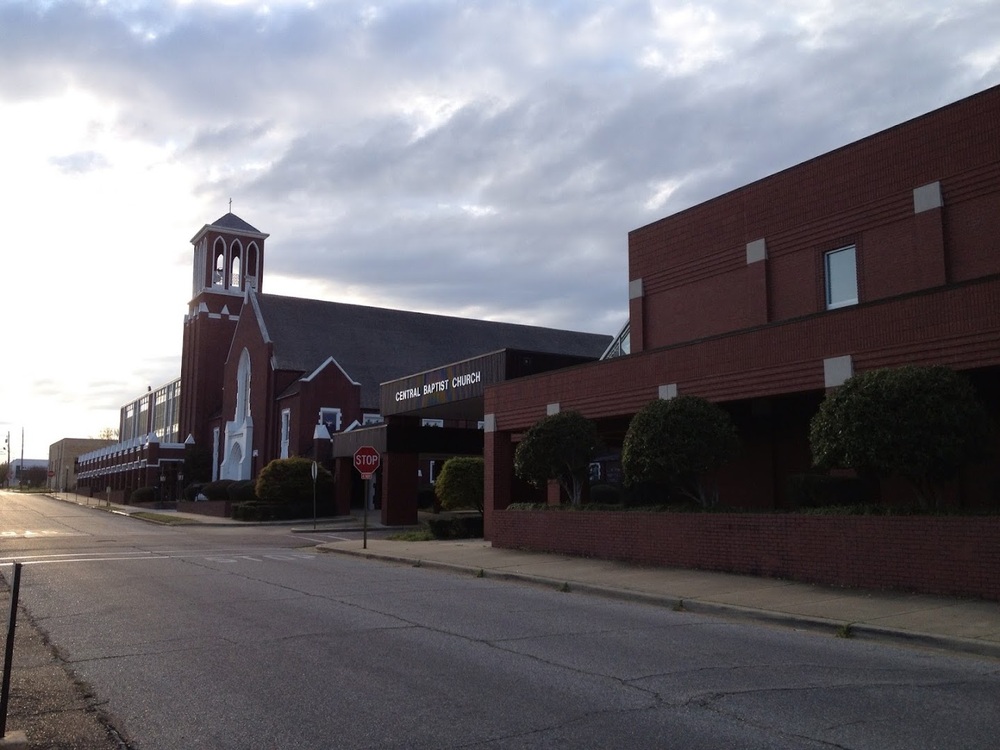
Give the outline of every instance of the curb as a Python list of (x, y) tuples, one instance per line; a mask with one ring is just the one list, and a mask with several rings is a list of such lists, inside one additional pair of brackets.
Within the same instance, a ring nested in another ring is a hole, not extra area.
[(875, 625), (749, 608), (742, 606), (610, 587), (582, 582), (559, 580), (531, 574), (491, 570), (466, 565), (347, 549), (341, 549), (318, 545), (317, 551), (397, 564), (475, 575), (481, 578), (522, 583), (569, 593), (578, 593), (616, 600), (642, 603), (683, 612), (762, 624), (794, 630), (802, 630), (845, 639), (886, 643), (912, 648), (916, 647), (984, 658), (1000, 659), (1000, 643), (889, 628)]
[(0, 737), (0, 750), (28, 750), (28, 743), (25, 733), (21, 731), (6, 732), (3, 737)]

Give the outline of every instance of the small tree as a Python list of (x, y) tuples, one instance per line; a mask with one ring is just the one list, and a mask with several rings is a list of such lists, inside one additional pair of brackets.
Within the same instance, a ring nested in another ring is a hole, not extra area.
[(447, 510), (472, 507), (483, 514), (484, 482), (484, 460), (480, 457), (454, 457), (447, 460), (438, 475), (434, 485), (434, 491), (443, 508)]
[(596, 426), (576, 411), (567, 411), (545, 417), (528, 429), (515, 451), (514, 464), (516, 476), (537, 487), (543, 487), (548, 480), (557, 480), (574, 506), (579, 504), (584, 484), (587, 480), (589, 463), (596, 452), (600, 442)]
[(906, 366), (898, 368), (873, 370), (853, 376), (824, 400), (810, 424), (810, 442), (815, 465), (821, 469), (842, 468), (871, 473), (881, 478), (898, 476), (910, 483), (922, 507), (938, 506), (940, 484), (955, 477), (964, 465), (986, 457), (990, 438), (991, 426), (971, 384), (953, 370), (943, 367)]
[[(291, 505), (304, 505), (312, 502), (313, 494), (313, 482), (311, 474), (312, 460), (301, 457), (294, 457), (285, 459), (276, 459), (267, 464), (261, 471), (256, 482), (256, 495), (261, 501), (275, 503), (285, 503)], [(329, 471), (320, 465), (316, 483), (316, 498), (326, 498), (333, 493), (333, 477)]]
[(729, 414), (720, 407), (695, 396), (679, 396), (668, 400), (657, 399), (643, 407), (632, 419), (623, 442), (622, 469), (626, 486), (653, 484), (667, 486), (696, 501), (704, 508), (714, 505), (718, 498), (717, 489), (706, 487), (705, 476), (735, 457), (739, 449), (739, 440)]

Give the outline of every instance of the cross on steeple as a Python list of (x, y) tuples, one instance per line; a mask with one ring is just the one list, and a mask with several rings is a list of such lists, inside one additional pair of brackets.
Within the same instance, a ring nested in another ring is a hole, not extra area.
[(229, 213), (232, 213), (232, 200), (230, 197), (229, 202)]

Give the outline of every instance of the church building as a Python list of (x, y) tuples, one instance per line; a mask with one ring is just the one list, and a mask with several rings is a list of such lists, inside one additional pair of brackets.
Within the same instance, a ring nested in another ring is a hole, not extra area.
[[(609, 345), (612, 336), (269, 294), (263, 292), (267, 235), (231, 212), (200, 229), (192, 239), (192, 293), (184, 323), (180, 378), (122, 408), (122, 443), (80, 457), (80, 483), (125, 502), (131, 490), (147, 485), (164, 489), (163, 497), (173, 499), (187, 482), (218, 479), (251, 480), (273, 459), (304, 455), (333, 467), (332, 443), (336, 436), (383, 423), (379, 384), (446, 364), (495, 351), (512, 350), (537, 354), (532, 372), (596, 360)], [(474, 438), (450, 444), (452, 451), (482, 452), (482, 412), (460, 419), (422, 420), (417, 429), (440, 427), (476, 434)], [(418, 461), (408, 460), (412, 481), (396, 481), (398, 500), (406, 509), (395, 522), (415, 521)], [(407, 451), (415, 455), (425, 446), (442, 442), (429, 433), (426, 440), (407, 435)], [(348, 471), (338, 471), (337, 481), (349, 486), (338, 509), (347, 513), (353, 478)], [(380, 491), (384, 514), (392, 489), (387, 485)], [(384, 433), (374, 440), (386, 444)]]

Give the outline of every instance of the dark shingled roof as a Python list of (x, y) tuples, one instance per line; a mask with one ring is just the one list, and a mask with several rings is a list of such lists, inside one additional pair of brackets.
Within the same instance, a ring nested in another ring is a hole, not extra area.
[(332, 356), (350, 376), (362, 386), (362, 405), (378, 405), (380, 383), (490, 352), (506, 348), (598, 358), (611, 342), (611, 335), (575, 332), (515, 324), (477, 320), (308, 299), (261, 294), (254, 296), (267, 336), (274, 343), (275, 369), (309, 373)]
[(251, 232), (257, 234), (262, 234), (262, 232), (231, 212), (229, 212), (212, 223), (212, 227), (222, 228), (240, 232)]

